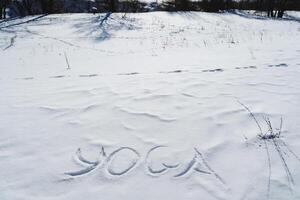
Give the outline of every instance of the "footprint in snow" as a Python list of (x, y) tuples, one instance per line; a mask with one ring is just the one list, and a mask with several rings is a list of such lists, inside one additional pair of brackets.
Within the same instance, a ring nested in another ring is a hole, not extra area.
[(201, 71), (203, 72), (223, 72), (224, 70), (220, 68), (215, 69), (203, 70)]
[(27, 77), (23, 78), (23, 80), (31, 80), (35, 78), (33, 77)]
[(281, 64), (273, 65), (269, 65), (269, 67), (287, 67), (289, 66), (285, 63), (279, 63)]
[(255, 66), (248, 66), (244, 67), (237, 67), (234, 69), (257, 69), (257, 67)]
[(179, 73), (188, 72), (188, 70), (174, 70), (174, 71), (160, 72), (161, 73), (167, 73), (165, 74), (174, 73)]
[(94, 77), (98, 76), (98, 74), (88, 74), (84, 75), (79, 75), (79, 77), (88, 77), (86, 78)]
[(51, 76), (50, 78), (64, 78), (66, 76), (64, 75), (59, 75), (55, 76)]
[(130, 73), (122, 73), (117, 75), (138, 75), (140, 73), (136, 72), (132, 72)]

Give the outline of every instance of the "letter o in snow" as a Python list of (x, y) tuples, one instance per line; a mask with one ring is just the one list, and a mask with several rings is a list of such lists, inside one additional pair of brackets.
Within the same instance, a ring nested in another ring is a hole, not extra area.
[[(138, 161), (140, 158), (140, 154), (135, 149), (128, 147), (122, 147), (114, 151), (108, 156), (107, 161), (107, 172), (111, 175), (115, 176), (119, 176), (124, 175), (136, 166)], [(119, 160), (120, 162), (118, 163), (117, 161)], [(119, 164), (114, 164), (115, 162)]]

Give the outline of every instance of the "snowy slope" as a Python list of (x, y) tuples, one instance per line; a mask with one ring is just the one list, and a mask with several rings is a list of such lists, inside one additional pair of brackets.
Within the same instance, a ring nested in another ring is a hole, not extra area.
[[(0, 200), (26, 199), (31, 200), (53, 199), (58, 200), (74, 199), (135, 200), (169, 200), (222, 199), (235, 200), (278, 199), (283, 200), (300, 199), (300, 106), (300, 33), (299, 12), (289, 13), (293, 20), (273, 20), (253, 16), (243, 12), (237, 14), (188, 13), (172, 13), (156, 12), (140, 14), (113, 14), (101, 25), (104, 15), (75, 14), (51, 15), (32, 22), (0, 29), (0, 159)], [(281, 135), (272, 139), (262, 139), (257, 136), (261, 131), (270, 133), (266, 118), (270, 120), (274, 132), (279, 134), (282, 120)], [(28, 20), (34, 17), (0, 23), (2, 27)], [(248, 107), (254, 116), (243, 106), (239, 102)]]

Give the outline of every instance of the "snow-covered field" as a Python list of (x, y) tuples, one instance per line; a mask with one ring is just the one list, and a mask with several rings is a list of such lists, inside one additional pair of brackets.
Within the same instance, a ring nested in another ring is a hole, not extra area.
[[(107, 200), (208, 200), (212, 199), (243, 200), (271, 199), (286, 200), (300, 199), (300, 13), (289, 12), (289, 20), (275, 20), (258, 17), (242, 12), (237, 14), (188, 13), (172, 13), (157, 12), (140, 14), (113, 14), (100, 25), (105, 15), (78, 14), (50, 15), (31, 22), (5, 28), (4, 27), (34, 18), (30, 17), (0, 23), (0, 200), (41, 200), (45, 199), (66, 200), (98, 199)], [(261, 131), (266, 137), (258, 137)]]

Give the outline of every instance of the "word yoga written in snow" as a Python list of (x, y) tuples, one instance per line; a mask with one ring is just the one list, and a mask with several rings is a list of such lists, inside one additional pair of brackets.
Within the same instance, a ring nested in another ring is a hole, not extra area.
[[(186, 176), (194, 172), (198, 174), (202, 174), (208, 176), (212, 176), (218, 180), (221, 184), (226, 185), (225, 181), (218, 175), (208, 163), (202, 153), (196, 148), (194, 148), (194, 155), (190, 161), (185, 163), (180, 163), (168, 164), (162, 160), (159, 164), (160, 167), (153, 167), (151, 159), (151, 155), (156, 151), (156, 154), (161, 148), (165, 148), (167, 146), (155, 146), (148, 150), (143, 160), (140, 153), (136, 149), (129, 147), (121, 147), (115, 150), (109, 154), (106, 153), (104, 147), (102, 147), (100, 152), (99, 159), (95, 161), (91, 161), (83, 157), (80, 147), (76, 152), (75, 159), (81, 164), (86, 167), (80, 170), (71, 172), (66, 172), (65, 174), (72, 177), (79, 177), (90, 173), (98, 169), (102, 170), (110, 176), (121, 177), (129, 173), (133, 173), (136, 168), (140, 165), (144, 165), (145, 172), (152, 176), (159, 176), (166, 173), (171, 173), (173, 178), (178, 178)], [(117, 166), (113, 165), (114, 159), (118, 156), (124, 156), (124, 153), (128, 154), (128, 158), (124, 161), (126, 162), (124, 166)]]

